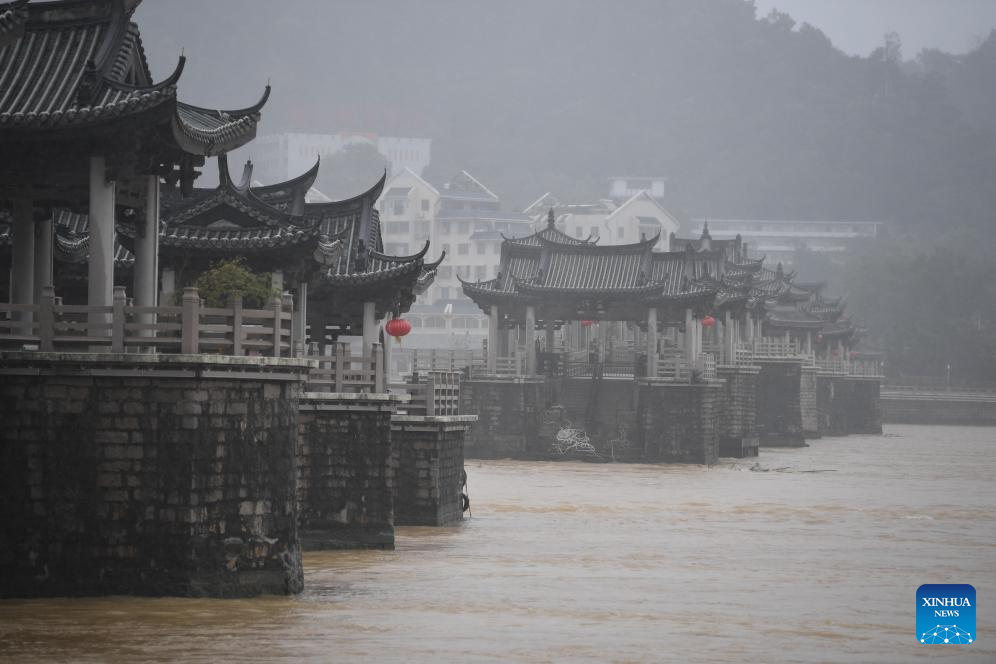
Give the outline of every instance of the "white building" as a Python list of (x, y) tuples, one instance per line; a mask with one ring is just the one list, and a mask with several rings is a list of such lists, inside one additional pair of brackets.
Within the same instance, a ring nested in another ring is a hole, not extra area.
[(265, 182), (282, 182), (308, 170), (318, 157), (326, 158), (353, 144), (366, 144), (373, 147), (389, 161), (391, 175), (399, 174), (406, 168), (419, 175), (431, 161), (431, 138), (417, 138), (384, 137), (368, 133), (351, 133), (341, 132), (336, 134), (289, 133), (261, 136), (254, 141), (251, 152), (257, 178)]
[(438, 270), (433, 284), (406, 316), (414, 328), (405, 343), (413, 348), (479, 348), (487, 335), (487, 318), (463, 293), (459, 278), (471, 281), (485, 280), (497, 276), (502, 237), (520, 237), (532, 233), (532, 219), (523, 213), (502, 212), (499, 197), (468, 172), (463, 170), (438, 189), (412, 170), (405, 169), (387, 182), (378, 204), (385, 250), (389, 253), (404, 255), (418, 252), (428, 239), (431, 243), (430, 256), (436, 256), (441, 251), (446, 251), (446, 258)]
[(609, 178), (610, 188), (609, 196), (616, 201), (626, 200), (641, 192), (646, 192), (659, 201), (663, 200), (666, 194), (667, 178), (659, 176), (613, 176)]
[(781, 262), (787, 266), (792, 264), (797, 250), (803, 248), (833, 257), (840, 257), (857, 243), (869, 241), (877, 237), (883, 222), (859, 221), (811, 221), (789, 220), (707, 219), (691, 219), (690, 226), (684, 234), (689, 237), (698, 237), (706, 220), (711, 234), (714, 239), (731, 239), (739, 235), (749, 244), (752, 255), (766, 256), (769, 262)]
[(534, 220), (536, 230), (546, 223), (546, 211), (550, 205), (555, 209), (557, 226), (562, 232), (579, 239), (590, 238), (604, 244), (630, 244), (659, 235), (656, 251), (665, 251), (669, 249), (670, 235), (677, 232), (680, 225), (677, 219), (652, 196), (649, 191), (640, 190), (618, 205), (610, 199), (603, 199), (596, 203), (576, 205), (557, 205), (555, 200), (547, 193), (526, 209)]

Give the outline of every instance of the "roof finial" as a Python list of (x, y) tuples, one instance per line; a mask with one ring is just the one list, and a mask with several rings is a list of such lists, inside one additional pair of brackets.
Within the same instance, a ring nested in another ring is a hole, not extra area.
[(548, 228), (553, 229), (555, 226), (555, 215), (553, 206), (551, 206), (548, 211), (548, 215), (547, 222)]
[(711, 239), (711, 236), (709, 232), (708, 226), (708, 222), (709, 221), (705, 220), (701, 236), (701, 239)]

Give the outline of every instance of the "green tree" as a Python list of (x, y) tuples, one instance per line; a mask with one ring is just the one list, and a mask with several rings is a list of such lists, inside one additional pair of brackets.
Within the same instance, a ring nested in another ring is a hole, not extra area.
[(230, 260), (220, 261), (199, 276), (195, 283), (201, 297), (209, 306), (216, 307), (229, 306), (236, 295), (241, 295), (245, 306), (253, 308), (259, 308), (267, 305), (278, 292), (272, 287), (271, 276), (266, 273), (255, 273), (249, 269), (241, 257)]

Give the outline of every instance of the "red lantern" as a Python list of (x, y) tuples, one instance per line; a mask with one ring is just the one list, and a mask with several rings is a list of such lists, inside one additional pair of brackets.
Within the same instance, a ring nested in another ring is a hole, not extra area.
[(706, 316), (702, 319), (701, 323), (703, 327), (713, 327), (716, 323), (716, 319), (711, 316)]
[(583, 329), (584, 328), (590, 327), (596, 323), (596, 321), (592, 320), (582, 320), (581, 322), (580, 320), (580, 325)]
[(412, 328), (410, 323), (406, 320), (400, 318), (396, 318), (389, 321), (385, 326), (384, 330), (400, 344), (401, 342), (401, 338), (409, 334)]
[(822, 343), (823, 341), (823, 335), (818, 333), (816, 336), (816, 340), (815, 338), (816, 343)]

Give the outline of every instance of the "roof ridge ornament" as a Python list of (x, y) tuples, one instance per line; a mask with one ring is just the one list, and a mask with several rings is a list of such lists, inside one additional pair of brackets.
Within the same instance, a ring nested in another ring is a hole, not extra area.
[(551, 206), (548, 211), (547, 223), (547, 227), (551, 229), (555, 229), (555, 217), (554, 208), (555, 207)]
[(76, 100), (78, 105), (82, 107), (89, 107), (95, 102), (99, 94), (101, 86), (101, 77), (97, 69), (95, 60), (91, 58), (86, 61), (84, 71), (79, 81), (77, 88)]

